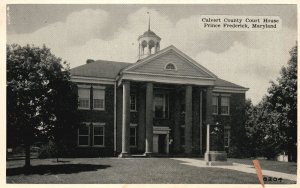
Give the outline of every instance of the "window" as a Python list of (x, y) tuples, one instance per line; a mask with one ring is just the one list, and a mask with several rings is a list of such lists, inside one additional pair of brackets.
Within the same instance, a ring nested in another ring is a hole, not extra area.
[(224, 129), (224, 144), (225, 148), (229, 147), (230, 143), (230, 129)]
[(221, 114), (224, 115), (229, 115), (229, 108), (230, 110), (229, 106), (230, 107), (229, 103), (230, 105), (230, 98), (226, 96), (227, 97), (223, 96), (221, 98)]
[(78, 93), (79, 107), (78, 105), (79, 109), (90, 109), (90, 88), (87, 87), (83, 88), (79, 87), (78, 89)]
[(136, 127), (130, 127), (130, 146), (134, 146), (132, 147), (136, 146)]
[(130, 97), (130, 111), (136, 111), (136, 95), (135, 94), (131, 94)]
[(155, 118), (163, 119), (167, 119), (168, 118), (169, 110), (168, 98), (168, 94), (164, 93), (159, 93), (161, 94), (155, 94), (154, 99), (154, 103), (153, 107), (154, 113)]
[(104, 126), (100, 125), (94, 125), (93, 130), (93, 145), (96, 146), (104, 146), (104, 139), (105, 135), (104, 130)]
[(105, 108), (105, 89), (95, 89), (94, 87), (93, 94), (93, 108), (97, 110), (104, 110)]
[(215, 114), (218, 114), (218, 96), (213, 96), (212, 99), (212, 104), (213, 112), (211, 113)]
[(90, 136), (89, 138), (90, 133), (89, 126), (85, 125), (81, 127), (78, 130), (78, 145), (81, 146), (89, 146), (89, 140)]
[(185, 128), (186, 127), (182, 126), (180, 128), (180, 143), (183, 147), (185, 144)]
[(176, 66), (174, 64), (170, 63), (168, 63), (165, 67), (166, 70), (176, 70)]

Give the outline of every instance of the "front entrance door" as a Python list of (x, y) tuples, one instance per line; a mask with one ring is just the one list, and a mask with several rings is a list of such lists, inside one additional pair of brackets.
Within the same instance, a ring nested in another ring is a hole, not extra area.
[(166, 152), (165, 150), (166, 146), (166, 134), (159, 134), (158, 141), (158, 153), (163, 154), (167, 153)]
[(165, 127), (153, 126), (153, 153), (168, 154), (169, 152), (169, 135), (170, 129), (169, 127)]

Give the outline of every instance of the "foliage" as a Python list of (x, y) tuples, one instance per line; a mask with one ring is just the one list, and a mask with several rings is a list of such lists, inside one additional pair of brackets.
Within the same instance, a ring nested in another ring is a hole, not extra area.
[(264, 156), (270, 159), (274, 157), (283, 151), (285, 151), (289, 153), (290, 160), (296, 160), (297, 129), (297, 45), (290, 52), (291, 56), (287, 66), (281, 69), (280, 76), (277, 80), (277, 83), (271, 81), (271, 86), (268, 90), (268, 93), (257, 106), (253, 106), (249, 100), (246, 114), (247, 118), (246, 125), (247, 135), (249, 139), (249, 145), (253, 156)]
[(27, 146), (26, 161), (26, 165), (30, 165), (29, 150), (29, 146), (35, 141), (37, 137), (44, 135), (56, 142), (63, 142), (63, 138), (68, 138), (67, 130), (72, 130), (72, 126), (76, 126), (76, 121), (77, 98), (75, 85), (70, 82), (69, 65), (65, 62), (61, 63), (61, 59), (52, 54), (49, 49), (44, 46), (41, 48), (28, 45), (23, 47), (13, 43), (13, 45), (7, 45), (7, 118), (8, 122), (7, 124), (8, 144), (14, 144), (23, 143)]

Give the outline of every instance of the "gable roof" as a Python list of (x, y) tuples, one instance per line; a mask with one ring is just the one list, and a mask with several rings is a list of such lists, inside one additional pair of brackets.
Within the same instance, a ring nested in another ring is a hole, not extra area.
[(104, 78), (115, 79), (122, 69), (129, 66), (130, 65), (132, 65), (132, 63), (119, 62), (113, 61), (102, 60), (98, 60), (96, 61), (79, 66), (71, 69), (70, 71), (72, 76), (94, 77), (99, 78)]
[(171, 51), (173, 51), (178, 55), (185, 59), (189, 63), (194, 66), (195, 66), (195, 68), (202, 72), (204, 72), (206, 73), (208, 77), (215, 79), (217, 78), (217, 76), (203, 66), (178, 49), (175, 46), (171, 45), (170, 46), (161, 50), (156, 53), (149, 56), (141, 60), (134, 64), (132, 64), (124, 69), (124, 72), (129, 71), (131, 71), (137, 68), (138, 67), (142, 66), (145, 64), (146, 64), (152, 60), (161, 56)]

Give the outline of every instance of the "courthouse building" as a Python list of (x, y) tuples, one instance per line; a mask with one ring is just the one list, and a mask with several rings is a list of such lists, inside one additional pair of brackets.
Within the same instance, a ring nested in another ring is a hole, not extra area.
[(78, 98), (79, 104), (78, 108), (83, 118), (83, 122), (76, 135), (76, 149), (79, 154), (91, 156), (116, 156), (125, 157), (137, 154), (152, 155), (202, 155), (205, 151), (206, 132), (205, 128), (207, 124), (217, 124), (225, 128), (224, 134), (225, 148), (230, 147), (230, 132), (237, 126), (243, 126), (245, 98), (245, 93), (248, 89), (219, 78), (210, 71), (201, 65), (201, 61), (197, 62), (172, 45), (164, 49), (160, 49), (161, 38), (148, 28), (147, 32), (138, 37), (139, 46), (137, 61), (131, 63), (102, 60), (87, 60), (86, 64), (71, 69), (71, 80), (78, 85)]

